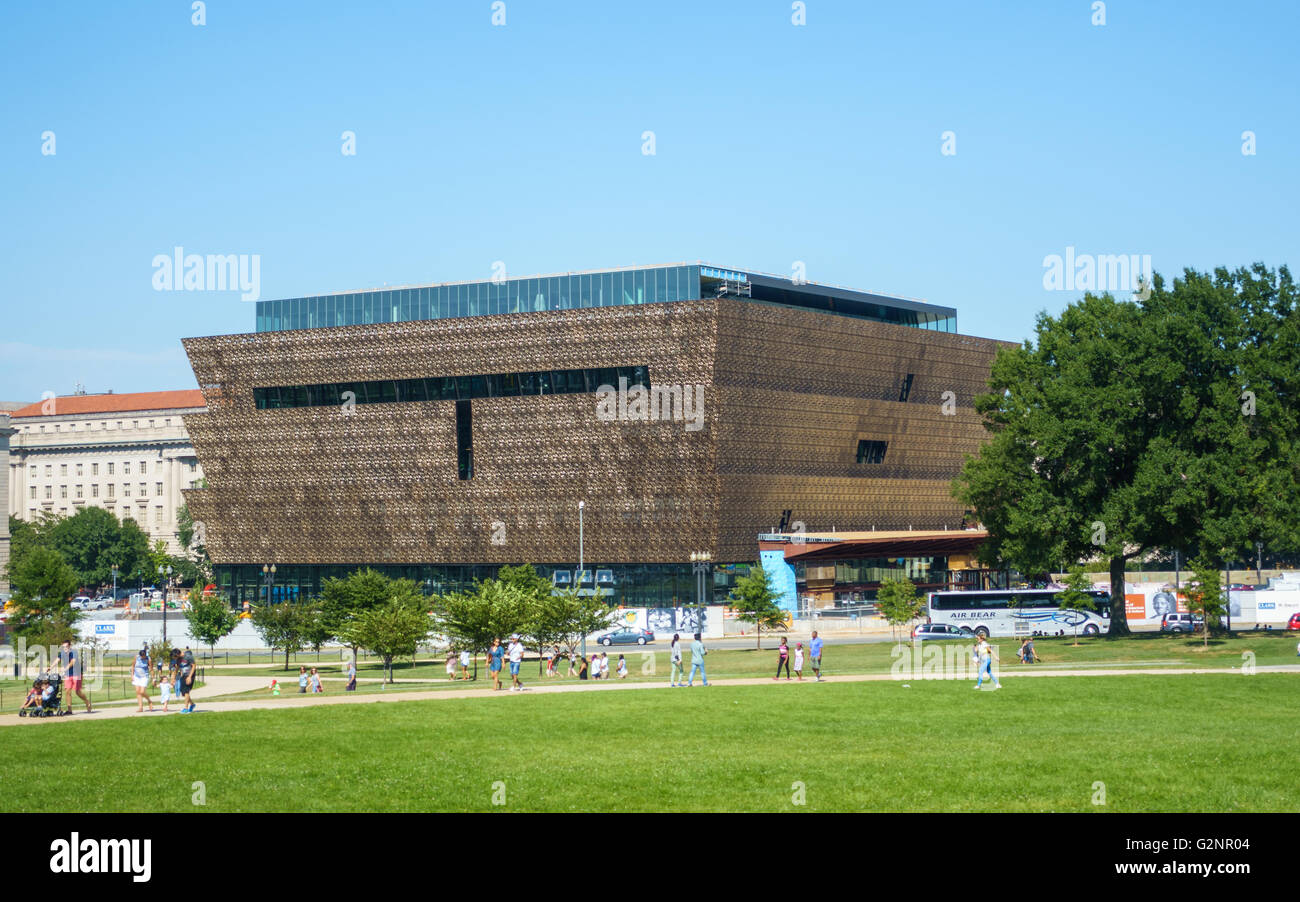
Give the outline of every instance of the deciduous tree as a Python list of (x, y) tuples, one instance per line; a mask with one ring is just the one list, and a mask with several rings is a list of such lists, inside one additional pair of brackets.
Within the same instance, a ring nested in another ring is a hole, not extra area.
[(923, 599), (913, 581), (905, 577), (883, 579), (877, 593), (877, 607), (891, 627), (891, 632), (922, 616), (925, 608)]
[(770, 576), (758, 565), (753, 564), (747, 575), (739, 577), (729, 597), (729, 603), (739, 620), (753, 624), (756, 632), (756, 648), (761, 648), (761, 632), (765, 629), (776, 629), (786, 623), (786, 612), (775, 603), (779, 596), (772, 584)]

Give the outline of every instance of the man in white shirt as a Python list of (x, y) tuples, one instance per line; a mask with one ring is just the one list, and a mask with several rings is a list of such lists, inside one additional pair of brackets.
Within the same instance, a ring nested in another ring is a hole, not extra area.
[(511, 636), (511, 642), (507, 651), (510, 664), (512, 683), (511, 691), (521, 691), (523, 687), (519, 679), (519, 675), (524, 649), (519, 634)]

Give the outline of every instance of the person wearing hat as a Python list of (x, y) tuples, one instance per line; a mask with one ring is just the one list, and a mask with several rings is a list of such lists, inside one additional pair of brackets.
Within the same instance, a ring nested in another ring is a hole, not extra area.
[(511, 643), (508, 649), (512, 682), (511, 691), (522, 691), (523, 687), (519, 679), (519, 673), (524, 649), (519, 634), (514, 634), (511, 638)]

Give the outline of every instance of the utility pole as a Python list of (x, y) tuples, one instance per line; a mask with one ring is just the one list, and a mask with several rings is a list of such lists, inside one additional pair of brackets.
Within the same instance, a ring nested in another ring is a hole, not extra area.
[[(581, 587), (581, 583), (584, 570), (584, 530), (583, 515), (586, 501), (580, 500), (578, 504), (579, 520), (579, 561), (577, 577), (577, 584), (574, 590), (580, 593)], [(581, 640), (581, 654), (584, 659), (587, 655), (586, 640), (585, 632)]]

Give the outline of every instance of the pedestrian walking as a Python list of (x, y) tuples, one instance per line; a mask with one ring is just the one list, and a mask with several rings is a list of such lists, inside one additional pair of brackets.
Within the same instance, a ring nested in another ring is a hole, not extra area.
[(986, 637), (980, 636), (975, 648), (975, 656), (978, 662), (978, 678), (974, 689), (979, 690), (986, 674), (994, 684), (995, 689), (1001, 688), (999, 679), (993, 674), (991, 666), (992, 662), (992, 651)]
[(672, 640), (670, 648), (671, 675), (671, 683), (672, 687), (678, 687), (685, 684), (680, 682), (685, 676), (682, 664), (682, 652), (681, 648), (680, 635), (675, 633)]
[(511, 691), (523, 691), (523, 686), (519, 679), (520, 668), (524, 651), (523, 645), (518, 634), (514, 634), (508, 652), (512, 682)]
[(500, 690), (500, 674), (503, 664), (504, 651), (501, 646), (499, 638), (494, 638), (489, 653), (489, 669), (494, 685), (494, 691)]
[(449, 649), (446, 659), (446, 667), (447, 679), (450, 681), (454, 681), (455, 677), (456, 663), (456, 658), (454, 653)]
[(87, 713), (91, 713), (91, 703), (82, 690), (83, 678), (82, 666), (76, 652), (69, 640), (65, 640), (62, 644), (59, 654), (59, 662), (64, 678), (64, 685), (67, 691), (66, 701), (68, 710), (72, 707), (71, 699), (73, 694), (81, 698), (85, 705)]
[(804, 652), (802, 643), (797, 643), (794, 653), (794, 671), (798, 681), (802, 681), (802, 673), (804, 666)]
[(467, 649), (463, 649), (460, 653), (461, 680), (470, 680), (469, 668), (471, 664), (471, 652)]
[(345, 687), (345, 691), (356, 691), (357, 672), (354, 658), (349, 658), (347, 669), (347, 673), (348, 681)]
[(607, 653), (601, 653), (601, 675), (602, 679), (609, 679), (609, 661)]
[(776, 674), (773, 679), (778, 681), (783, 666), (785, 668), (787, 681), (790, 681), (789, 650), (786, 637), (782, 636), (778, 650), (778, 664)]
[(317, 668), (311, 668), (311, 677), (312, 693), (317, 694), (322, 693), (321, 679)]
[(545, 666), (545, 673), (548, 677), (553, 674), (555, 654), (554, 650), (547, 650), (544, 652)]
[(167, 714), (170, 700), (172, 694), (173, 682), (170, 672), (162, 672), (159, 679), (158, 684), (160, 691), (160, 699), (162, 703), (162, 712)]
[(186, 704), (181, 708), (181, 713), (192, 713), (196, 707), (191, 695), (196, 674), (195, 662), (192, 650), (187, 646), (182, 655), (178, 658), (179, 670), (179, 684), (175, 689), (176, 693), (183, 696)]
[(149, 711), (153, 712), (153, 705), (149, 693), (151, 663), (148, 655), (147, 648), (142, 647), (133, 663), (132, 676), (132, 684), (135, 689), (137, 701), (137, 713), (142, 713), (143, 705), (147, 702), (149, 706)]
[(692, 688), (695, 673), (698, 669), (701, 676), (703, 686), (709, 686), (703, 660), (708, 652), (701, 640), (701, 633), (695, 632), (690, 648), (691, 656), (691, 668), (688, 680), (687, 686)]
[(818, 635), (817, 631), (813, 630), (811, 636), (809, 651), (810, 663), (818, 682), (823, 681), (821, 672), (822, 662), (823, 641)]
[(617, 670), (617, 674), (620, 679), (625, 679), (628, 673), (625, 658), (623, 654), (620, 654), (618, 659)]
[(309, 678), (305, 667), (300, 665), (300, 672), (298, 676), (298, 690), (299, 694), (306, 694), (308, 686)]
[(584, 655), (578, 658), (578, 669), (577, 678), (580, 680), (588, 680), (589, 676), (588, 672), (589, 668), (587, 659)]

